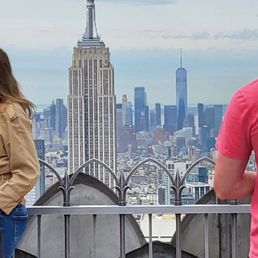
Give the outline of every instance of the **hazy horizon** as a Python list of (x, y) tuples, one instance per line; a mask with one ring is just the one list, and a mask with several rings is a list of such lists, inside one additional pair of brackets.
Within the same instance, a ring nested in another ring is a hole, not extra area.
[[(148, 103), (156, 103), (171, 104), (175, 103), (175, 71), (179, 65), (179, 49), (183, 47), (184, 61), (184, 66), (188, 71), (188, 95), (189, 103), (220, 104), (227, 104), (234, 93), (238, 88), (257, 78), (258, 56), (258, 2), (251, 0), (244, 1), (236, 0), (230, 0), (226, 2), (222, 0), (212, 2), (204, 0), (163, 0), (159, 1), (143, 0), (121, 1), (107, 0), (96, 0), (96, 14), (98, 31), (102, 39), (110, 49), (111, 55), (111, 61), (115, 70), (115, 92), (119, 103), (123, 94), (127, 94), (129, 99), (133, 103), (133, 88), (142, 85), (148, 93)], [(27, 97), (36, 103), (51, 103), (52, 99), (59, 98), (66, 99), (68, 92), (68, 70), (72, 60), (72, 54), (73, 48), (85, 30), (85, 6), (86, 0), (74, 0), (68, 1), (62, 0), (38, 2), (29, 0), (26, 6), (21, 2), (10, 1), (2, 3), (1, 7), (3, 11), (0, 20), (0, 46), (6, 50), (11, 58), (16, 77), (22, 86)]]

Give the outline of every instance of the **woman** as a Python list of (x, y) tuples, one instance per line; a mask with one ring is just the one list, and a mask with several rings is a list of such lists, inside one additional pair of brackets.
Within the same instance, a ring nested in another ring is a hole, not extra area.
[(32, 188), (36, 184), (39, 174), (39, 166), (37, 154), (32, 136), (31, 119), (34, 109), (34, 105), (24, 97), (19, 88), (18, 84), (13, 75), (9, 59), (6, 53), (0, 48), (0, 242), (0, 246), (1, 250), (0, 257), (9, 258), (13, 257), (14, 251), (25, 229), (27, 221), (27, 211), (24, 205), (25, 201), (24, 197)]

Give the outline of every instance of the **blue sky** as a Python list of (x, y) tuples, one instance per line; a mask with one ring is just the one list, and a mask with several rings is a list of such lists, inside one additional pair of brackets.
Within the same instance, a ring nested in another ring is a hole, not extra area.
[[(184, 65), (188, 71), (188, 95), (189, 103), (227, 103), (234, 92), (244, 84), (257, 78), (258, 68), (258, 1), (254, 0), (193, 0), (95, 0), (98, 32), (111, 51), (111, 59), (115, 69), (115, 90), (119, 102), (122, 94), (128, 94), (129, 99), (133, 100), (133, 87), (138, 86), (144, 86), (148, 93), (148, 101), (151, 105), (156, 102), (167, 104), (175, 104), (175, 71), (178, 66), (179, 49), (183, 47), (184, 57)], [(68, 90), (68, 69), (71, 62), (72, 50), (84, 31), (85, 27), (85, 0), (66, 0), (44, 1), (26, 0), (26, 6), (23, 1), (11, 0), (1, 2), (0, 31), (0, 47), (4, 48), (11, 57), (16, 77), (21, 84), (27, 97), (36, 103), (50, 103), (53, 98), (66, 98)]]

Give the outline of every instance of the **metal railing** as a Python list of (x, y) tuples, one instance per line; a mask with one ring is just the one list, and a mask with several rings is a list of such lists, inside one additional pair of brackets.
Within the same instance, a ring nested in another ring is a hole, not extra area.
[[(42, 257), (41, 221), (42, 216), (47, 215), (62, 215), (66, 218), (64, 226), (65, 228), (65, 233), (63, 240), (65, 243), (65, 256), (70, 258), (70, 223), (67, 223), (72, 215), (92, 215), (95, 223), (99, 215), (119, 215), (120, 221), (120, 249), (121, 257), (125, 257), (125, 228), (122, 222), (125, 221), (125, 216), (129, 214), (149, 214), (149, 258), (153, 258), (152, 231), (152, 214), (176, 214), (179, 219), (176, 223), (176, 256), (177, 258), (181, 257), (182, 248), (181, 247), (181, 214), (202, 214), (204, 219), (203, 228), (204, 236), (205, 258), (210, 258), (209, 233), (208, 215), (213, 214), (231, 214), (232, 218), (232, 254), (232, 258), (237, 258), (237, 218), (238, 214), (250, 214), (250, 205), (244, 204), (239, 205), (209, 204), (202, 205), (198, 204), (199, 205), (180, 205), (182, 206), (174, 205), (158, 206), (151, 205), (145, 206), (141, 205), (135, 206), (123, 206), (115, 205), (75, 206), (70, 207), (54, 206), (34, 206), (28, 207), (29, 215), (37, 217), (37, 242), (38, 246), (37, 248), (38, 252), (37, 257)], [(93, 253), (95, 253), (94, 249)]]
[[(89, 160), (82, 165), (75, 173), (69, 176), (66, 172), (65, 178), (61, 178), (57, 171), (49, 164), (42, 160), (40, 160), (41, 165), (46, 166), (50, 171), (56, 175), (58, 182), (58, 190), (62, 191), (63, 201), (63, 207), (52, 207), (42, 206), (29, 208), (29, 214), (37, 217), (38, 239), (38, 257), (41, 257), (41, 217), (47, 214), (56, 214), (64, 216), (65, 248), (65, 258), (70, 258), (70, 217), (73, 215), (82, 215), (91, 214), (93, 217), (93, 221), (96, 221), (98, 215), (102, 214), (119, 215), (120, 231), (120, 258), (125, 258), (125, 218), (126, 214), (149, 214), (149, 257), (152, 258), (152, 215), (158, 213), (168, 213), (175, 214), (176, 218), (176, 258), (181, 258), (182, 249), (181, 242), (181, 214), (204, 214), (205, 252), (205, 258), (209, 258), (209, 242), (208, 235), (209, 231), (208, 222), (208, 214), (232, 214), (232, 244), (232, 258), (236, 258), (236, 246), (237, 214), (246, 213), (250, 212), (250, 205), (182, 205), (182, 192), (185, 187), (185, 182), (187, 177), (194, 167), (203, 162), (207, 162), (214, 166), (214, 161), (207, 157), (202, 157), (191, 165), (187, 170), (185, 174), (181, 177), (179, 171), (176, 171), (175, 176), (172, 176), (167, 168), (160, 162), (151, 158), (147, 158), (139, 163), (131, 170), (125, 179), (123, 172), (117, 175), (113, 170), (101, 161), (94, 159)], [(175, 205), (163, 206), (127, 206), (126, 199), (127, 192), (129, 188), (129, 180), (139, 167), (147, 163), (152, 163), (159, 167), (168, 177), (171, 183), (171, 187), (175, 196)], [(115, 187), (118, 199), (118, 205), (105, 206), (101, 205), (95, 206), (71, 206), (70, 198), (72, 190), (74, 189), (74, 183), (76, 178), (83, 170), (87, 166), (92, 163), (102, 165), (112, 177), (115, 183)]]

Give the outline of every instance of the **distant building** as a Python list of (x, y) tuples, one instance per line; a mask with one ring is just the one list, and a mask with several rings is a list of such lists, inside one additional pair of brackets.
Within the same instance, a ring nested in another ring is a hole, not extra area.
[(177, 118), (177, 130), (179, 130), (183, 128), (186, 115), (186, 110), (185, 106), (184, 101), (181, 97), (179, 100), (178, 108), (177, 106), (178, 113)]
[[(176, 162), (172, 160), (166, 160), (166, 167), (169, 171), (172, 176), (175, 176), (175, 174), (177, 171), (179, 172), (181, 177), (184, 176), (187, 170), (191, 165), (191, 162), (188, 161), (184, 162)], [(163, 173), (165, 174), (162, 174), (162, 178), (163, 186), (165, 190), (165, 204), (168, 205), (173, 204), (175, 199), (174, 193), (171, 188), (172, 184), (167, 174)], [(191, 193), (183, 192), (182, 201), (183, 204), (192, 203), (193, 203), (194, 199)]]
[(43, 114), (44, 124), (43, 123), (44, 128), (51, 128), (51, 116), (50, 109), (49, 107), (43, 110)]
[(124, 127), (120, 129), (119, 135), (117, 141), (118, 141), (117, 146), (117, 151), (121, 153), (124, 153), (130, 151), (134, 151), (136, 146), (136, 139), (133, 127)]
[[(40, 176), (38, 181), (36, 184), (28, 194), (27, 193), (26, 199), (27, 205), (33, 205), (36, 201), (45, 191), (45, 166), (40, 166)], [(45, 147), (44, 140), (34, 140), (34, 141), (38, 156), (39, 159), (44, 160), (45, 160)]]
[(191, 165), (192, 163), (189, 161), (182, 162), (170, 160), (166, 160), (166, 167), (170, 172), (173, 176), (174, 176), (177, 171), (178, 170), (180, 174), (181, 177), (184, 176), (187, 170)]
[(156, 103), (155, 106), (156, 121), (156, 126), (159, 126), (160, 128), (161, 124), (161, 104), (160, 103)]
[(223, 106), (221, 105), (214, 105), (214, 120), (215, 120), (214, 122), (215, 136), (217, 136), (221, 125), (223, 114)]
[(180, 53), (180, 69), (179, 67), (176, 71), (176, 103), (178, 112), (177, 121), (177, 129), (182, 129), (183, 127), (184, 120), (186, 115), (187, 105), (187, 72), (185, 68), (183, 68), (182, 63), (182, 50)]
[(192, 129), (192, 136), (194, 137), (196, 136), (196, 132), (195, 121), (194, 115), (189, 113), (189, 115), (188, 113), (184, 123), (184, 127), (191, 127)]
[(131, 102), (128, 102), (127, 99), (127, 95), (123, 95), (122, 100), (122, 123), (124, 127), (128, 127), (129, 125), (129, 127), (133, 126), (133, 117), (132, 106)]
[(203, 166), (199, 166), (198, 169), (198, 179), (199, 179), (198, 181), (202, 183), (208, 184), (208, 171), (207, 167)]
[(135, 128), (135, 132), (145, 131), (145, 115), (146, 97), (145, 88), (143, 87), (135, 87), (134, 92), (134, 112)]
[(182, 129), (174, 132), (174, 134), (175, 138), (180, 137), (184, 137), (185, 139), (185, 144), (187, 145), (191, 142), (192, 136), (192, 129), (193, 131), (192, 127), (185, 127)]
[(201, 149), (202, 152), (207, 152), (209, 151), (209, 147), (208, 142), (210, 138), (210, 128), (206, 125), (205, 125), (200, 128), (199, 129), (199, 137)]
[(145, 113), (144, 111), (145, 117), (145, 131), (147, 131), (148, 133), (150, 124), (150, 120), (149, 117), (150, 119), (149, 112), (149, 106), (145, 106)]
[(56, 102), (52, 101), (52, 104), (46, 108), (40, 113), (36, 113), (34, 117), (32, 122), (33, 124), (33, 133), (34, 139), (40, 139), (45, 141), (45, 145), (52, 148), (53, 146), (53, 140), (56, 136), (63, 140), (66, 139), (67, 117), (67, 111), (66, 107), (63, 103), (63, 99), (57, 99)]
[[(58, 137), (62, 139), (66, 138), (65, 137), (65, 132), (67, 125), (67, 109), (63, 102), (63, 99), (56, 99), (56, 103), (55, 120), (55, 131)], [(52, 118), (51, 121), (52, 123)]]
[[(44, 160), (45, 160), (45, 145), (44, 140), (34, 140), (38, 156), (39, 159)], [(39, 180), (40, 190), (40, 195), (42, 195), (45, 191), (45, 166), (40, 166), (40, 176)]]
[(205, 124), (204, 119), (204, 104), (200, 103), (197, 104), (198, 114), (198, 128), (202, 128)]
[(186, 150), (186, 138), (183, 136), (178, 136), (175, 138), (176, 146), (176, 153), (178, 157), (179, 155), (179, 153), (185, 150)]
[(35, 113), (32, 120), (32, 131), (33, 137), (34, 139), (38, 139), (40, 136), (41, 122), (41, 118), (39, 113)]
[(46, 145), (51, 145), (53, 140), (53, 132), (52, 128), (42, 126), (40, 129), (40, 134), (38, 138), (39, 139), (44, 140)]
[(168, 132), (171, 134), (173, 134), (177, 129), (177, 107), (173, 105), (165, 105), (164, 108), (164, 124), (163, 128)]
[(165, 188), (164, 186), (160, 186), (158, 189), (158, 204), (161, 205), (165, 205)]
[(155, 128), (156, 124), (156, 115), (154, 110), (151, 110), (150, 113), (150, 128), (152, 128), (150, 129)]
[(120, 143), (122, 137), (121, 133), (123, 128), (123, 115), (122, 104), (118, 103), (120, 104), (116, 104), (116, 134), (117, 138), (116, 136), (117, 144), (119, 147)]
[(193, 194), (194, 198), (194, 202), (196, 203), (200, 198), (211, 190), (211, 186), (209, 184), (197, 182), (193, 182), (189, 183), (186, 183), (186, 187), (191, 190), (189, 191)]
[(168, 140), (169, 136), (169, 134), (165, 129), (161, 128), (156, 128), (153, 133), (152, 139), (152, 143), (155, 144), (160, 142), (164, 142)]
[(123, 115), (122, 108), (122, 104), (118, 103), (117, 105), (116, 103), (116, 128), (118, 132), (123, 126)]
[(214, 129), (215, 127), (215, 110), (213, 106), (209, 106), (205, 108), (204, 115), (204, 125), (205, 125), (210, 129)]
[[(52, 103), (50, 106), (50, 126), (55, 132), (56, 128), (56, 106), (53, 100)], [(64, 126), (67, 126), (67, 117), (65, 118), (66, 121), (66, 125)], [(67, 114), (65, 115), (67, 116)]]

